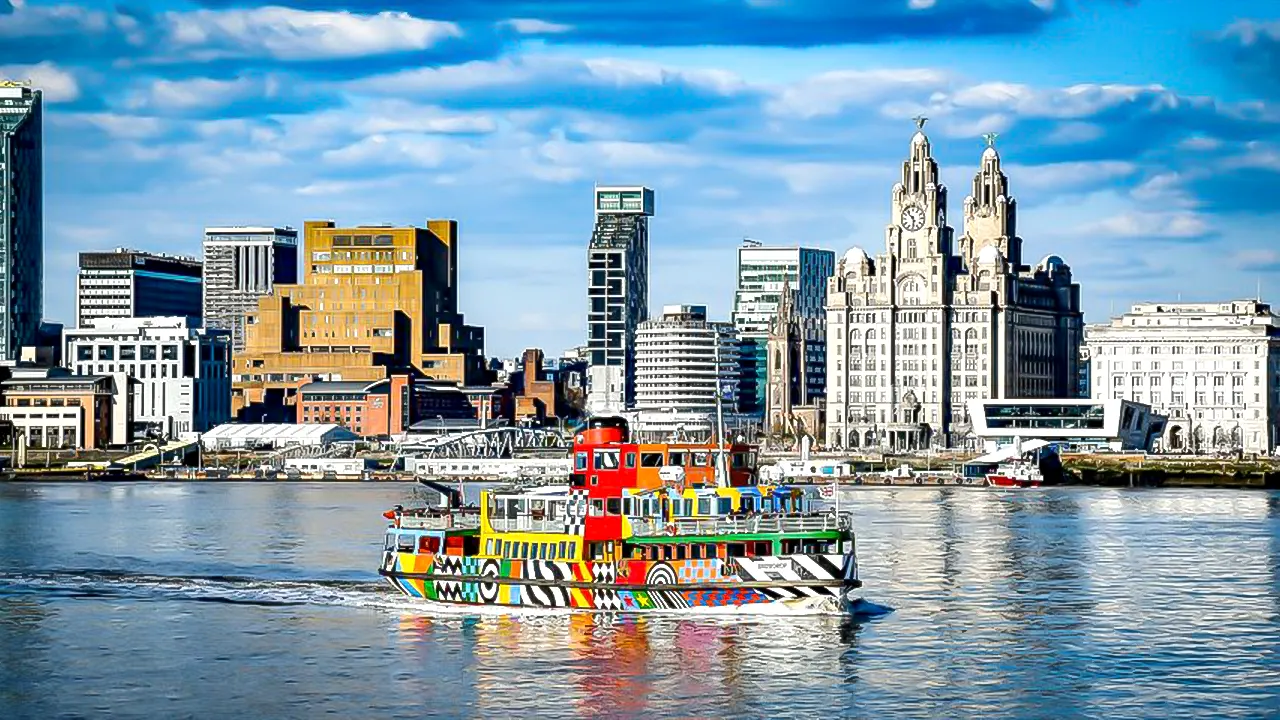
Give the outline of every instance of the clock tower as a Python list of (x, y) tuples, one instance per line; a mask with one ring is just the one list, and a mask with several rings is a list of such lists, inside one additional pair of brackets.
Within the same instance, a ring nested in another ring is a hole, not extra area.
[(947, 282), (953, 232), (947, 224), (946, 212), (947, 190), (940, 180), (938, 166), (932, 155), (931, 143), (923, 130), (928, 118), (916, 117), (917, 130), (911, 140), (908, 160), (903, 162), (901, 180), (893, 186), (891, 198), (891, 220), (886, 229), (886, 250), (891, 262), (890, 272), (895, 286), (894, 303), (898, 305), (937, 305), (947, 302), (948, 295)]

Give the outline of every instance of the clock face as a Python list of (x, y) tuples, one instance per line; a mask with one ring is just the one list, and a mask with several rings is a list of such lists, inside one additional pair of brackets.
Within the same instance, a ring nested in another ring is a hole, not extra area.
[(926, 216), (924, 211), (919, 205), (909, 205), (902, 210), (901, 219), (901, 224), (906, 230), (914, 232), (924, 226)]

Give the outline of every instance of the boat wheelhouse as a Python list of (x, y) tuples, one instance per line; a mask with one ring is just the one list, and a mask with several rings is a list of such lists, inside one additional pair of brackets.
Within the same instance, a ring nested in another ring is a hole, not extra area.
[(859, 585), (850, 516), (830, 510), (806, 489), (755, 485), (755, 454), (750, 446), (628, 444), (626, 423), (618, 418), (596, 419), (574, 439), (575, 470), (569, 485), (483, 492), (478, 506), (391, 512), (381, 572), (400, 592), (429, 601), (459, 604), (627, 611), (699, 610), (838, 611), (846, 609)]

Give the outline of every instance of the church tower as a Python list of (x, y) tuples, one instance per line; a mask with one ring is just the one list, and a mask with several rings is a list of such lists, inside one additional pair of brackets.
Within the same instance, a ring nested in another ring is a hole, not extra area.
[(1001, 168), (1001, 159), (995, 145), (996, 133), (989, 133), (984, 136), (987, 146), (982, 155), (980, 168), (974, 178), (972, 192), (964, 201), (965, 235), (959, 240), (959, 252), (970, 272), (974, 271), (977, 259), (985, 247), (994, 247), (1008, 263), (1010, 272), (1017, 272), (1022, 266), (1022, 240), (1016, 234), (1016, 202), (1008, 193), (1008, 180)]
[(794, 331), (796, 327), (793, 303), (789, 280), (784, 280), (776, 317), (771, 321), (769, 336), (767, 340), (767, 388), (765, 414), (766, 422), (765, 429), (767, 433), (789, 431), (792, 414)]

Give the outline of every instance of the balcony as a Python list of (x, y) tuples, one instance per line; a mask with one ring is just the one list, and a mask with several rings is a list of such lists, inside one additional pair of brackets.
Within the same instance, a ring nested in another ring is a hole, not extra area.
[[(651, 518), (630, 518), (634, 537), (644, 537), (700, 535), (725, 535), (747, 533), (793, 533), (833, 531), (850, 531), (852, 527), (852, 515), (848, 513), (837, 514), (833, 511), (817, 513), (768, 514), (740, 517), (677, 518), (669, 522)], [(674, 526), (674, 532), (667, 531)]]

